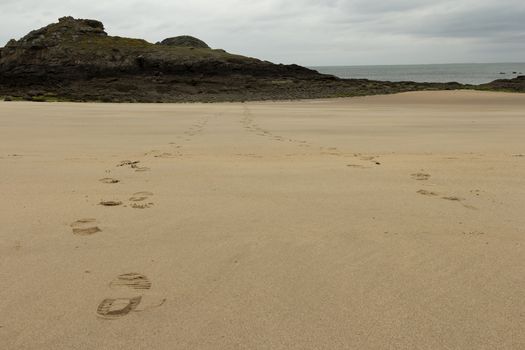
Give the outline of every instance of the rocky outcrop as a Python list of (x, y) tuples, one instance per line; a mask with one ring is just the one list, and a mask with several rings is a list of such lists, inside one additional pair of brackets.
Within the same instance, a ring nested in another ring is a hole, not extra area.
[(480, 85), (479, 89), (504, 91), (519, 92), (525, 92), (525, 76), (519, 76), (512, 79), (499, 79), (487, 84)]
[(6, 46), (6, 48), (19, 49), (42, 49), (56, 46), (65, 41), (81, 41), (84, 37), (95, 36), (103, 37), (107, 36), (102, 23), (96, 20), (78, 19), (71, 17), (61, 17), (59, 22), (31, 32), (18, 41), (12, 39)]
[[(210, 50), (204, 42), (199, 43), (186, 37), (167, 39), (162, 45), (155, 45), (142, 40), (108, 36), (105, 32), (103, 24), (98, 21), (63, 17), (58, 22), (32, 32), (19, 40), (11, 40), (2, 51), (0, 59), (0, 76), (30, 79), (37, 77), (52, 80), (73, 80), (97, 77), (119, 76), (125, 74), (142, 74), (153, 75), (166, 74), (189, 75), (221, 75), (244, 74), (263, 76), (289, 76), (293, 77), (304, 76), (317, 77), (322, 76), (314, 71), (294, 65), (289, 66), (277, 65), (251, 58), (230, 54), (220, 50)], [(202, 46), (201, 50), (194, 50), (189, 44)]]
[(167, 39), (156, 45), (140, 39), (133, 39), (107, 35), (101, 21), (63, 17), (57, 22), (35, 31), (18, 40), (11, 40), (0, 51), (0, 96), (6, 96), (10, 99), (46, 100), (156, 102), (193, 101), (228, 101), (309, 98), (374, 94), (427, 89), (444, 89), (459, 88), (460, 84), (430, 84), (375, 82), (366, 80), (343, 80), (296, 65), (282, 65), (212, 49), (198, 39), (189, 37), (179, 37)]
[(210, 47), (203, 41), (197, 38), (190, 36), (184, 35), (186, 36), (181, 36), (173, 37), (162, 40), (159, 44), (162, 45), (178, 47), (185, 47), (202, 48), (209, 49)]

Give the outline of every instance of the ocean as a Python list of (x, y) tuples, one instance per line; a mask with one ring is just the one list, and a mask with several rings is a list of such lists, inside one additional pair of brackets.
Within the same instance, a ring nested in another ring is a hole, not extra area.
[(525, 63), (496, 63), (480, 64), (466, 63), (464, 64), (439, 64), (417, 65), (384, 65), (362, 66), (327, 66), (309, 67), (322, 73), (334, 75), (341, 78), (348, 78), (365, 79), (385, 81), (404, 81), (427, 82), (457, 82), (467, 84), (481, 84), (490, 82), (497, 79), (508, 79), (517, 77), (519, 75), (525, 75)]

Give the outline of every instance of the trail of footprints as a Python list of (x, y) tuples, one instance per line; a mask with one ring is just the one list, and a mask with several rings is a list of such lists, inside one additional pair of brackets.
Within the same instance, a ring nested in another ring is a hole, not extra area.
[[(98, 306), (96, 312), (99, 317), (106, 319), (117, 319), (136, 311), (143, 311), (149, 308), (160, 306), (165, 302), (165, 299), (144, 305), (144, 296), (143, 292), (148, 291), (152, 285), (151, 281), (144, 275), (137, 273), (126, 273), (118, 276), (109, 283), (110, 289), (126, 289), (136, 291), (136, 295), (128, 296), (129, 293), (125, 293), (121, 296), (112, 298), (106, 298), (101, 301)], [(155, 204), (147, 200), (155, 194), (148, 191), (134, 192), (129, 198), (130, 207), (137, 209), (144, 209), (152, 207)], [(141, 161), (132, 161), (126, 160), (119, 163), (118, 167), (128, 166), (136, 171), (145, 171), (150, 169), (138, 166)], [(104, 206), (118, 206), (124, 204), (120, 201), (101, 201), (100, 204)], [(100, 180), (102, 183), (111, 184), (119, 183), (121, 181), (111, 178), (105, 178)], [(86, 227), (85, 230), (93, 231), (93, 233), (100, 232), (98, 227), (90, 228)], [(158, 157), (163, 157), (169, 153), (161, 153)], [(91, 218), (87, 223), (94, 223)], [(73, 230), (81, 228), (74, 227)]]
[[(166, 299), (155, 297), (155, 295), (149, 292), (153, 284), (148, 277), (139, 273), (132, 272), (119, 275), (108, 283), (111, 297), (104, 298), (99, 304), (96, 309), (96, 313), (98, 317), (109, 320), (121, 318), (133, 312), (143, 311), (163, 305)], [(96, 234), (102, 231), (96, 218), (84, 218), (74, 221), (70, 226), (73, 234), (80, 236), (88, 236)], [(155, 204), (149, 200), (154, 194), (148, 191), (140, 191), (132, 194), (128, 199), (129, 207), (136, 209), (143, 209), (150, 208)], [(136, 160), (123, 160), (116, 167), (128, 167), (137, 172), (149, 171), (149, 168), (140, 166), (140, 161)], [(128, 206), (119, 200), (101, 200), (98, 205), (107, 207)], [(120, 184), (120, 180), (110, 177), (99, 178), (99, 183), (110, 185)], [(167, 157), (169, 153), (159, 153), (158, 156), (162, 158)], [(109, 169), (106, 173), (110, 173)]]
[(205, 128), (209, 121), (208, 117), (192, 125), (188, 130), (184, 132), (184, 135), (191, 137), (201, 134)]
[(273, 133), (261, 127), (255, 122), (251, 113), (248, 107), (244, 106), (243, 115), (241, 122), (245, 130), (258, 136), (266, 137), (275, 141), (282, 142), (288, 142), (297, 144), (299, 147), (303, 147), (307, 148), (312, 146), (308, 141), (284, 137)]
[[(287, 142), (295, 144), (299, 147), (307, 149), (312, 149), (315, 145), (305, 140), (284, 137), (284, 136), (272, 134), (274, 133), (261, 127), (255, 122), (252, 114), (247, 106), (243, 106), (243, 116), (241, 119), (241, 123), (245, 130), (258, 136), (270, 138), (269, 139), (281, 142)], [(370, 168), (373, 166), (381, 165), (376, 156), (364, 155), (357, 153), (352, 155), (366, 164), (347, 164), (348, 167), (361, 168), (361, 169)], [(318, 148), (321, 155), (342, 157), (347, 155), (342, 152), (336, 147), (327, 147), (319, 146)], [(242, 154), (246, 156), (259, 158), (262, 157), (251, 154)], [(287, 154), (287, 156), (294, 156), (297, 154)]]
[[(445, 200), (461, 203), (465, 208), (476, 210), (477, 208), (471, 205), (463, 203), (466, 199), (464, 198), (452, 195), (444, 195), (437, 192), (421, 189), (417, 191), (418, 194), (430, 197), (438, 197)], [(419, 172), (411, 174), (411, 178), (417, 181), (426, 181), (430, 179), (431, 175), (427, 173), (423, 172)], [(475, 190), (477, 191), (470, 191), (478, 196), (479, 196), (479, 190)]]
[(175, 142), (170, 142), (169, 144), (171, 148), (171, 152), (165, 152), (158, 150), (153, 150), (144, 154), (147, 156), (152, 156), (156, 158), (175, 158), (184, 156), (183, 149), (184, 148), (183, 143), (192, 141), (195, 136), (202, 134), (209, 121), (210, 117), (206, 117), (192, 125), (182, 133), (184, 134), (176, 137), (180, 139), (179, 143)]
[[(121, 294), (105, 298), (100, 302), (96, 309), (97, 316), (104, 319), (119, 319), (133, 312), (142, 311), (163, 305), (166, 299), (151, 297), (149, 292), (153, 284), (148, 277), (142, 274), (133, 272), (119, 275), (109, 282), (108, 286), (111, 291), (117, 291)], [(247, 131), (263, 137), (267, 137), (276, 141), (296, 143), (301, 147), (312, 147), (307, 141), (294, 139), (287, 139), (262, 128), (255, 123), (248, 108), (244, 107), (244, 113), (241, 122)], [(95, 218), (82, 218), (70, 224), (72, 234), (80, 236), (87, 236), (103, 232)], [(145, 209), (150, 208), (155, 204), (149, 200), (154, 194), (148, 191), (134, 192), (128, 199), (129, 207), (136, 209)], [(376, 156), (363, 155), (358, 153), (353, 156), (366, 164), (347, 164), (348, 167), (359, 168), (369, 168), (373, 166), (381, 165)], [(421, 189), (416, 192), (421, 195), (432, 197), (439, 197), (445, 200), (459, 202), (464, 206), (470, 209), (477, 209), (472, 206), (463, 203), (464, 199), (456, 196), (443, 195), (437, 192)], [(177, 151), (172, 153), (155, 150), (145, 153), (145, 156), (152, 156), (158, 158), (171, 158), (182, 155), (181, 146), (173, 142), (169, 144)], [(191, 141), (191, 138), (202, 133), (209, 120), (205, 119), (193, 125), (184, 133), (185, 141)], [(116, 167), (128, 167), (136, 172), (143, 172), (151, 170), (141, 165), (139, 160), (123, 160)], [(427, 181), (431, 178), (430, 174), (420, 171), (410, 175), (413, 180), (420, 181)], [(106, 207), (113, 207), (125, 205), (121, 200), (102, 200), (99, 204)], [(328, 148), (320, 147), (321, 154), (340, 156), (344, 155), (334, 147)], [(120, 180), (110, 177), (103, 177), (98, 182), (110, 185), (119, 184)], [(259, 157), (258, 155), (250, 154), (254, 157)]]

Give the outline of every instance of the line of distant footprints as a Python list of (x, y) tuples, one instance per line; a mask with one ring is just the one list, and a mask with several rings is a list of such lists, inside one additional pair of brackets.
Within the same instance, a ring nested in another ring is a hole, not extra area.
[[(420, 189), (416, 193), (427, 196), (436, 197), (442, 196), (439, 198), (451, 201), (456, 201), (461, 203), (465, 207), (469, 209), (477, 209), (476, 207), (466, 204), (462, 203), (465, 199), (460, 197), (454, 196), (443, 196), (437, 192)], [(430, 179), (431, 175), (423, 172), (419, 172), (411, 174), (412, 179), (420, 181), (425, 181)], [(471, 192), (479, 196), (479, 190), (471, 191)]]
[(284, 137), (273, 133), (272, 132), (261, 127), (255, 122), (251, 113), (249, 109), (245, 105), (244, 107), (243, 116), (240, 122), (246, 130), (259, 136), (268, 137), (276, 141), (285, 142), (297, 143), (299, 147), (310, 147), (312, 146), (308, 141)]
[[(165, 299), (157, 298), (150, 293), (146, 293), (150, 290), (152, 284), (150, 280), (144, 275), (137, 273), (125, 273), (117, 277), (109, 283), (109, 288), (120, 291), (118, 297), (106, 298), (100, 302), (96, 310), (97, 316), (106, 319), (117, 319), (133, 312), (145, 311), (145, 310), (160, 306), (167, 300)], [(73, 234), (83, 236), (92, 235), (102, 231), (98, 225), (97, 220), (93, 218), (85, 218), (76, 221), (70, 224)], [(146, 191), (134, 193), (129, 199), (131, 208), (144, 209), (154, 205), (150, 202), (145, 202), (154, 194)], [(146, 171), (150, 169), (138, 166), (139, 161), (123, 161), (116, 166), (128, 166), (136, 171)], [(109, 207), (123, 205), (122, 201), (100, 201), (100, 205)], [(108, 177), (98, 180), (105, 184), (118, 184), (120, 180)]]

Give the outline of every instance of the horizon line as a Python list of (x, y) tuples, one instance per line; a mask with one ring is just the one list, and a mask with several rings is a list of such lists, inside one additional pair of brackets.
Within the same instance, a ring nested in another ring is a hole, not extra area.
[(310, 65), (304, 64), (305, 67), (348, 67), (371, 66), (413, 66), (436, 65), (456, 65), (460, 64), (465, 65), (470, 65), (493, 64), (525, 64), (525, 62), (459, 62), (453, 63), (449, 62), (447, 63), (414, 63), (392, 64), (360, 64), (338, 65), (340, 64), (334, 65)]

